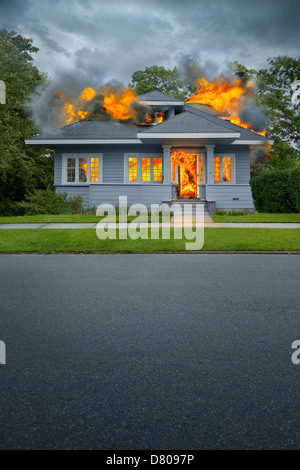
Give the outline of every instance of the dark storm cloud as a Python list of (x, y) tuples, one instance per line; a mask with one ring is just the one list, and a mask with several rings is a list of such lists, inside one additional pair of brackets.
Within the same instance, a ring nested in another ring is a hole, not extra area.
[(299, 55), (300, 33), (299, 21), (300, 13), (300, 2), (296, 0), (253, 0), (248, 2), (239, 0), (214, 0), (210, 2), (202, 0), (153, 0), (149, 1), (133, 0), (42, 0), (0, 0), (0, 26), (34, 39), (34, 44), (40, 48), (36, 61), (37, 66), (59, 80), (64, 75), (72, 77), (76, 73), (79, 82), (85, 82), (90, 78), (91, 84), (97, 79), (102, 82), (115, 78), (127, 84), (134, 71), (154, 64), (172, 67), (179, 64), (185, 74), (192, 72), (187, 67), (189, 57), (191, 63), (205, 71), (207, 76), (222, 72), (229, 61), (237, 60), (250, 67), (266, 67), (266, 58), (282, 54)]

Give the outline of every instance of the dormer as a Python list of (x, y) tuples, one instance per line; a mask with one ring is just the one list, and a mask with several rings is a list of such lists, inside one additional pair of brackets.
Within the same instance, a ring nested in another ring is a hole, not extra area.
[(146, 106), (150, 109), (150, 113), (152, 116), (152, 120), (151, 124), (155, 125), (160, 123), (182, 112), (184, 105), (184, 100), (178, 99), (174, 97), (164, 93), (155, 90), (138, 96), (138, 99)]

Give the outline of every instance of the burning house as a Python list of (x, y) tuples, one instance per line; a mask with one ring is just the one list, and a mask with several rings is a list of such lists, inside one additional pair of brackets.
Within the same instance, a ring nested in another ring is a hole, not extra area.
[(54, 133), (38, 135), (26, 140), (26, 144), (55, 149), (55, 168), (54, 183), (56, 191), (82, 195), (87, 207), (96, 206), (103, 203), (118, 204), (119, 196), (127, 195), (129, 204), (139, 202), (149, 206), (153, 203), (159, 203), (190, 199), (201, 202), (209, 201), (217, 209), (238, 209), (253, 210), (253, 202), (249, 183), (250, 175), (250, 148), (266, 145), (268, 141), (263, 132), (254, 132), (251, 128), (251, 123), (243, 123), (238, 114), (238, 106), (242, 99), (246, 100), (250, 93), (250, 86), (237, 79), (235, 83), (208, 83), (202, 78), (199, 82), (199, 90), (185, 102), (156, 90), (137, 97), (132, 90), (121, 90), (117, 94), (104, 87), (96, 91), (90, 88), (84, 89), (78, 102), (74, 104), (68, 103), (62, 93), (60, 97), (64, 102), (63, 111), (66, 125)]

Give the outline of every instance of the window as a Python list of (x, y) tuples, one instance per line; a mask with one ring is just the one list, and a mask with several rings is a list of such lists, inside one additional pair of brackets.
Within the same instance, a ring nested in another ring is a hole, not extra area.
[(163, 122), (165, 118), (165, 113), (161, 112), (157, 112), (156, 115), (156, 122), (157, 124)]
[(99, 178), (99, 158), (92, 157), (91, 159), (90, 172), (90, 181), (93, 182), (98, 182)]
[(220, 182), (220, 157), (214, 157), (214, 181), (216, 182)]
[(146, 181), (150, 182), (151, 180), (151, 159), (149, 158), (142, 158), (142, 181)]
[(233, 156), (215, 156), (214, 159), (214, 181), (217, 183), (232, 183), (233, 181)]
[(91, 156), (87, 156), (78, 154), (70, 157), (67, 155), (63, 155), (63, 183), (85, 184), (92, 183), (96, 183), (101, 182), (101, 177), (102, 167), (101, 169), (102, 155), (100, 154)]
[(85, 158), (79, 158), (79, 182), (83, 183), (87, 182), (87, 159)]
[(178, 172), (178, 168), (173, 159), (171, 157), (171, 180), (173, 183), (177, 183), (178, 181), (176, 180), (178, 180), (177, 176)]
[(203, 182), (203, 157), (204, 156), (200, 155), (199, 160), (199, 172), (200, 182)]
[(76, 163), (76, 159), (74, 158), (68, 158), (67, 163), (67, 182), (75, 182)]
[(160, 182), (162, 181), (162, 158), (154, 158), (153, 161), (153, 181)]
[(135, 183), (161, 183), (163, 180), (163, 160), (162, 156), (155, 155), (135, 154), (131, 155), (129, 154), (125, 154), (125, 181)]
[(223, 176), (223, 182), (231, 182), (231, 157), (224, 157), (223, 160), (222, 172)]
[(130, 182), (136, 182), (137, 180), (137, 158), (131, 158), (133, 157), (129, 158), (128, 165), (129, 171), (128, 178)]

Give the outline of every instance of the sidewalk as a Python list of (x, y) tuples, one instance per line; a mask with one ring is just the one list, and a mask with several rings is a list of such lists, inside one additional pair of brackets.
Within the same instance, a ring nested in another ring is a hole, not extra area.
[[(300, 229), (300, 223), (214, 223), (210, 217), (204, 217), (204, 224), (206, 228), (250, 228), (273, 229)], [(0, 224), (0, 230), (3, 229), (89, 229), (93, 228), (96, 229), (97, 223), (27, 223), (23, 224)], [(135, 225), (140, 225), (141, 228), (151, 228), (166, 227), (169, 225), (165, 223), (140, 223), (131, 222), (130, 224), (118, 223), (109, 223), (109, 228), (120, 228), (125, 229), (129, 225), (134, 228)], [(195, 226), (195, 222), (192, 218), (185, 226)], [(171, 224), (171, 227), (178, 226), (175, 219)]]

